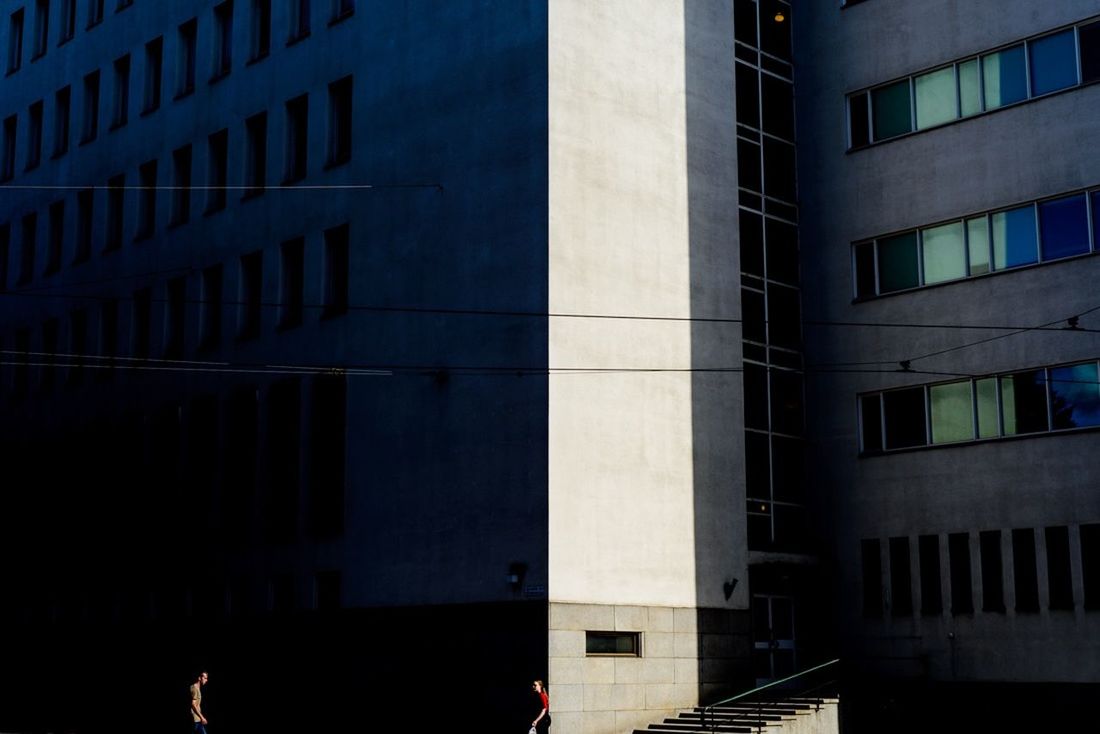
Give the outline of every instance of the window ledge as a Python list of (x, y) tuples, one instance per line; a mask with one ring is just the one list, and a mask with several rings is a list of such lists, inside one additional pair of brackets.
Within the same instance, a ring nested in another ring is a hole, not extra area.
[(114, 132), (119, 129), (123, 127), (127, 124), (127, 121), (122, 121), (120, 122), (114, 122), (108, 127), (108, 132)]
[(254, 65), (266, 59), (270, 56), (270, 51), (265, 51), (251, 57), (246, 61), (245, 65), (246, 67)]
[(351, 8), (344, 11), (333, 17), (328, 23), (328, 27), (332, 27), (341, 23), (355, 14), (355, 8)]
[(68, 153), (67, 147), (66, 149), (53, 152), (50, 157), (51, 160), (57, 160), (61, 158)]
[(348, 163), (351, 161), (351, 155), (349, 154), (336, 159), (333, 159), (326, 162), (324, 166), (324, 170), (330, 170), (339, 167)]
[(173, 98), (174, 101), (178, 101), (183, 99), (194, 94), (195, 89), (193, 85), (189, 88), (187, 88), (176, 93)]
[(145, 108), (141, 111), (139, 116), (143, 118), (147, 117), (151, 115), (160, 109), (159, 102), (157, 105)]
[(46, 51), (42, 51), (35, 54), (30, 57), (30, 61), (33, 63), (44, 57), (46, 55)]
[(6, 71), (5, 76), (11, 76), (17, 72), (19, 71), (20, 67), (16, 66), (18, 67), (12, 68), (10, 68)]
[(65, 45), (73, 40), (74, 35), (70, 35), (70, 36), (62, 38), (58, 41), (57, 47), (59, 48)]
[(224, 69), (217, 72), (211, 76), (208, 82), (211, 86), (221, 81), (230, 75), (231, 71), (231, 68), (227, 69)]
[(969, 447), (1011, 441), (1060, 436), (1084, 434), (1100, 432), (1100, 426), (1082, 426), (1071, 428), (1065, 428), (1021, 434), (1017, 434), (970, 440), (957, 441), (948, 443), (930, 444), (871, 452), (860, 451), (857, 455), (858, 459), (867, 459), (932, 450)]
[(308, 31), (290, 37), (286, 42), (286, 46), (289, 47), (297, 44), (305, 40), (310, 37), (312, 31)]

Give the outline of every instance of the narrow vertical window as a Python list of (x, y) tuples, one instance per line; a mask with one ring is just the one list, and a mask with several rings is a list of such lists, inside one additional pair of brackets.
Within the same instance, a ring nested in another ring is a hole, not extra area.
[(911, 616), (913, 611), (912, 582), (909, 541), (907, 537), (889, 538), (889, 545), (892, 605), (891, 611), (893, 617), (904, 617)]
[(171, 217), (170, 224), (174, 226), (187, 222), (190, 217), (192, 158), (192, 145), (186, 145), (175, 150), (172, 155), (173, 167), (173, 183)]
[(8, 45), (8, 55), (7, 74), (15, 73), (21, 66), (22, 60), (23, 35), (24, 25), (24, 11), (21, 7), (10, 16), (9, 24)]
[(863, 616), (870, 618), (882, 618), (882, 607), (883, 590), (882, 581), (882, 569), (879, 539), (866, 539), (861, 541), (862, 576), (863, 598)]
[(184, 349), (186, 305), (186, 276), (179, 276), (168, 281), (165, 321), (164, 351), (165, 357), (170, 359), (183, 357)]
[(974, 611), (973, 604), (972, 581), (970, 558), (969, 537), (967, 533), (957, 533), (948, 535), (948, 546), (950, 569), (950, 576), (952, 599), (951, 613), (954, 615), (969, 614)]
[(28, 108), (28, 146), (25, 170), (32, 170), (40, 165), (41, 159), (43, 132), (43, 114), (44, 106), (40, 99)]
[(107, 185), (107, 201), (105, 238), (104, 247), (105, 251), (117, 250), (121, 247), (123, 235), (125, 195), (125, 174), (119, 174), (109, 179)]
[(135, 239), (140, 240), (151, 237), (155, 229), (157, 198), (157, 161), (153, 160), (139, 166), (139, 193), (138, 221)]
[(1087, 524), (1080, 526), (1080, 545), (1082, 568), (1082, 575), (1084, 598), (1084, 609), (1089, 610), (1100, 609), (1100, 524)]
[(310, 0), (287, 0), (289, 7), (289, 11), (290, 29), (288, 39), (288, 45), (305, 38), (310, 34), (310, 17), (311, 11), (310, 4)]
[(71, 86), (66, 86), (55, 93), (55, 110), (53, 144), (53, 157), (59, 157), (67, 152), (69, 147), (71, 106)]
[(71, 365), (68, 371), (68, 383), (74, 386), (82, 382), (85, 369), (86, 357), (88, 353), (88, 314), (87, 309), (82, 308), (73, 311), (70, 315), (69, 330), (69, 359)]
[(1100, 20), (1086, 25), (1078, 26), (1079, 47), (1082, 83), (1086, 84), (1100, 79)]
[(208, 136), (208, 192), (206, 206), (206, 213), (212, 213), (224, 209), (226, 204), (228, 165), (228, 130), (222, 130)]
[(293, 328), (302, 324), (303, 308), (304, 274), (304, 239), (300, 237), (282, 243), (281, 248), (279, 329)]
[(920, 571), (921, 597), (921, 615), (926, 616), (936, 616), (942, 613), (943, 607), (942, 602), (939, 537), (935, 535), (924, 535), (919, 537), (918, 544)]
[(200, 320), (200, 334), (199, 341), (200, 349), (215, 349), (221, 341), (222, 329), (222, 313), (223, 267), (219, 264), (204, 269), (202, 274), (200, 304), (201, 311)]
[(231, 69), (233, 4), (232, 0), (226, 0), (214, 8), (215, 32), (215, 60), (211, 81), (215, 81), (227, 75)]
[(0, 223), (0, 293), (6, 292), (8, 287), (8, 266), (10, 254), (11, 227), (8, 222)]
[(345, 224), (326, 230), (324, 234), (325, 244), (324, 277), (323, 304), (322, 318), (328, 318), (346, 313), (348, 305), (349, 265), (349, 226)]
[(309, 529), (314, 538), (328, 538), (336, 536), (343, 530), (344, 513), (346, 444), (346, 402), (347, 386), (345, 376), (324, 375), (314, 378), (312, 413), (310, 432), (310, 464), (308, 497)]
[(43, 392), (52, 391), (56, 383), (56, 364), (59, 348), (59, 321), (55, 318), (50, 318), (43, 323), (42, 336), (42, 360), (43, 364), (40, 375), (40, 387)]
[(57, 272), (61, 267), (64, 236), (65, 199), (61, 199), (52, 203), (49, 208), (49, 216), (46, 260), (44, 273), (48, 275)]
[(305, 179), (307, 168), (308, 134), (308, 95), (302, 95), (291, 100), (286, 103), (286, 160), (285, 183), (291, 183)]
[(150, 287), (137, 290), (133, 295), (132, 318), (132, 356), (140, 358), (148, 357), (150, 353), (152, 295)]
[(332, 22), (334, 23), (353, 14), (355, 9), (355, 4), (354, 0), (333, 0), (333, 11)]
[(33, 277), (37, 239), (37, 214), (30, 213), (22, 217), (20, 270), (17, 283), (22, 284), (29, 283)]
[(77, 0), (61, 0), (61, 10), (59, 36), (58, 45), (62, 45), (73, 38), (75, 34), (76, 18), (76, 6)]
[(197, 19), (194, 18), (178, 26), (177, 79), (177, 90), (176, 97), (181, 98), (193, 92), (195, 87), (196, 69), (197, 25)]
[(1012, 530), (1013, 558), (1013, 563), (1015, 587), (1015, 610), (1019, 613), (1034, 613), (1039, 611), (1037, 569), (1034, 531), (1030, 528)]
[(114, 73), (114, 95), (112, 129), (125, 125), (128, 119), (130, 80), (130, 55), (126, 54), (115, 61), (113, 65)]
[(92, 246), (92, 235), (94, 216), (94, 189), (79, 190), (76, 197), (77, 203), (77, 216), (76, 225), (75, 248), (73, 263), (77, 264), (87, 261), (90, 257)]
[(99, 370), (98, 374), (101, 380), (109, 379), (113, 372), (115, 362), (114, 357), (118, 356), (119, 339), (118, 324), (118, 300), (110, 299), (102, 303), (100, 309), (99, 338), (99, 355), (108, 358), (105, 368)]
[(982, 588), (982, 610), (988, 612), (1005, 612), (1001, 544), (1001, 534), (999, 530), (981, 532), (979, 536)]
[(271, 27), (271, 0), (252, 0), (251, 14), (250, 61), (257, 61), (267, 56), (270, 51)]
[(145, 67), (143, 113), (147, 114), (159, 108), (161, 101), (161, 95), (163, 68), (163, 38), (159, 37), (145, 44)]
[(15, 350), (19, 355), (14, 370), (12, 388), (14, 393), (19, 396), (26, 395), (29, 389), (30, 335), (29, 329), (25, 328), (16, 329), (14, 342)]
[(262, 312), (262, 251), (257, 251), (241, 257), (240, 284), (240, 297), (238, 339), (243, 340), (257, 337), (260, 333)]
[(50, 8), (50, 4), (49, 0), (36, 0), (35, 5), (35, 24), (34, 47), (32, 59), (33, 60), (45, 55), (48, 45), (48, 35)]
[(87, 28), (91, 28), (97, 25), (102, 21), (104, 13), (104, 0), (88, 0), (88, 15)]
[(250, 198), (263, 193), (266, 183), (267, 133), (267, 121), (266, 112), (262, 112), (247, 118), (246, 123), (246, 131), (247, 145), (245, 165), (245, 183), (246, 187), (243, 198)]
[(352, 145), (352, 77), (348, 76), (329, 84), (329, 124), (328, 147), (328, 165), (333, 166), (346, 162), (351, 159)]
[(1045, 527), (1045, 538), (1047, 562), (1047, 572), (1049, 596), (1049, 607), (1053, 610), (1072, 610), (1074, 605), (1070, 559), (1068, 528), (1065, 526)]
[(3, 155), (2, 168), (0, 168), (0, 181), (6, 181), (11, 180), (14, 176), (16, 154), (17, 132), (17, 115), (11, 115), (4, 120), (3, 127)]
[(100, 86), (100, 72), (96, 70), (86, 75), (83, 79), (84, 104), (83, 109), (83, 121), (81, 143), (87, 143), (95, 139), (98, 133), (99, 102)]

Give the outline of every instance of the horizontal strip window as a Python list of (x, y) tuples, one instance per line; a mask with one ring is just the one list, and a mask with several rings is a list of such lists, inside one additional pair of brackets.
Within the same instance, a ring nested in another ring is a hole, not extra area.
[(1084, 191), (981, 214), (855, 243), (852, 256), (854, 295), (857, 300), (933, 285), (1044, 262), (1054, 261), (1095, 252), (1100, 244), (1100, 190)]
[(866, 455), (924, 446), (950, 444), (1100, 426), (1100, 375), (1096, 360), (1085, 362), (898, 389), (858, 396), (861, 434), (861, 452)]
[(1100, 81), (1100, 20), (1094, 20), (951, 63), (942, 67), (853, 93), (848, 96), (849, 126), (849, 148), (854, 149), (980, 114), (1073, 87)]
[(586, 631), (586, 656), (602, 656), (641, 657), (641, 633), (633, 632)]

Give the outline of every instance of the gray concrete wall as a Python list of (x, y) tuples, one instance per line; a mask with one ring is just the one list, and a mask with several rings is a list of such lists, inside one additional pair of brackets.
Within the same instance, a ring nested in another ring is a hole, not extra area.
[[(1092, 2), (974, 4), (943, 1), (919, 5), (872, 1), (841, 10), (829, 3), (803, 3), (794, 13), (805, 314), (818, 321), (1029, 326), (1051, 322), (1095, 306), (1096, 257), (1074, 259), (852, 304), (852, 241), (1099, 184), (1100, 154), (1085, 141), (1095, 136), (1100, 86), (1083, 87), (846, 154), (845, 93), (1006, 44), (1096, 14)], [(1100, 472), (1095, 456), (1096, 434), (1045, 436), (858, 459), (857, 393), (950, 378), (892, 373), (897, 361), (989, 337), (989, 330), (806, 326), (807, 363), (882, 362), (883, 373), (836, 373), (840, 367), (822, 367), (807, 379), (811, 434), (818, 437), (814, 460), (819, 483), (830, 499), (824, 521), (834, 530), (840, 582), (837, 596), (842, 633), (860, 654), (906, 656), (906, 675), (925, 670), (934, 679), (1003, 680), (1094, 680), (1100, 671), (1100, 650), (1085, 641), (1096, 639), (1096, 614), (1076, 610), (1023, 616), (977, 612), (971, 617), (871, 622), (860, 619), (859, 539), (973, 532), (972, 559), (977, 563), (976, 531), (1096, 522), (1100, 507), (1093, 489)], [(1097, 358), (1096, 340), (1064, 334), (1030, 332), (912, 363), (915, 370), (979, 374)], [(954, 657), (945, 635), (956, 632)], [(1085, 317), (1083, 325), (1098, 327), (1096, 317)], [(1040, 555), (1040, 588), (1046, 583)], [(1079, 592), (1079, 564), (1073, 568)]]

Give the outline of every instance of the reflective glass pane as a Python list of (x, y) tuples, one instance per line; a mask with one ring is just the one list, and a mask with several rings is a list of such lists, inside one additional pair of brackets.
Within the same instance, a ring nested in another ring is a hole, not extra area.
[(922, 230), (922, 251), (924, 271), (924, 281), (927, 285), (965, 277), (967, 273), (967, 255), (963, 227), (961, 221)]
[(1002, 401), (1004, 434), (1011, 435), (1048, 431), (1045, 375), (1043, 370), (1037, 370), (1000, 377)]
[(1085, 196), (1081, 194), (1039, 204), (1040, 237), (1043, 259), (1050, 260), (1089, 252), (1088, 215)]
[(1093, 227), (1093, 245), (1094, 249), (1100, 247), (1100, 191), (1091, 193), (1091, 203)]
[(881, 451), (883, 447), (880, 396), (876, 395), (864, 396), (860, 398), (860, 404), (862, 435), (863, 440), (862, 447), (863, 452), (873, 453)]
[(956, 104), (956, 90), (954, 66), (915, 77), (916, 125), (917, 129), (923, 129), (952, 120), (957, 117)]
[(1098, 381), (1097, 365), (1094, 361), (1089, 363), (1050, 369), (1051, 412), (1054, 429), (1100, 425), (1100, 385)]
[(1027, 85), (1024, 50), (1024, 46), (1020, 45), (982, 57), (985, 107), (988, 110), (1022, 100), (1027, 98)]
[(907, 389), (890, 391), (882, 394), (885, 424), (886, 449), (892, 449), (924, 445), (927, 443), (926, 430), (924, 388), (919, 387)]
[(984, 378), (976, 381), (975, 385), (977, 398), (978, 430), (978, 438), (991, 438), (999, 435), (997, 398), (996, 378)]
[(772, 460), (772, 468), (774, 479), (774, 495), (777, 500), (800, 502), (805, 499), (804, 449), (800, 440), (776, 436), (772, 436), (773, 453)]
[(1082, 83), (1088, 83), (1093, 81), (1100, 80), (1100, 21), (1078, 27), (1082, 79)]
[(911, 107), (909, 85), (909, 80), (907, 79), (871, 91), (872, 103), (874, 140), (881, 140), (906, 133), (911, 130)]
[(1073, 28), (1029, 42), (1031, 72), (1032, 96), (1039, 95), (1077, 85), (1077, 55)]
[(996, 213), (991, 216), (991, 220), (994, 260), (994, 268), (998, 270), (1036, 262), (1037, 258), (1034, 205), (1029, 205), (1015, 209)]
[(969, 275), (978, 275), (990, 272), (990, 253), (988, 220), (986, 215), (966, 220), (969, 258)]
[(879, 291), (884, 293), (918, 286), (917, 236), (915, 231), (903, 234), (880, 239), (878, 245)]
[(870, 142), (870, 136), (868, 118), (868, 97), (866, 92), (851, 96), (849, 102), (849, 114), (851, 139), (850, 143), (853, 148), (866, 145)]
[(799, 435), (803, 429), (803, 392), (802, 377), (797, 373), (772, 368), (770, 372), (771, 400), (771, 427), (773, 431), (795, 435)]
[(855, 294), (857, 298), (863, 298), (875, 295), (875, 276), (874, 243), (861, 243), (854, 246), (855, 270), (855, 279), (856, 283)]
[(971, 385), (969, 380), (945, 385), (930, 386), (932, 443), (943, 443), (974, 439), (973, 405), (971, 394)]
[(964, 117), (976, 114), (981, 111), (981, 93), (977, 58), (958, 64), (959, 97), (960, 105), (960, 114)]

